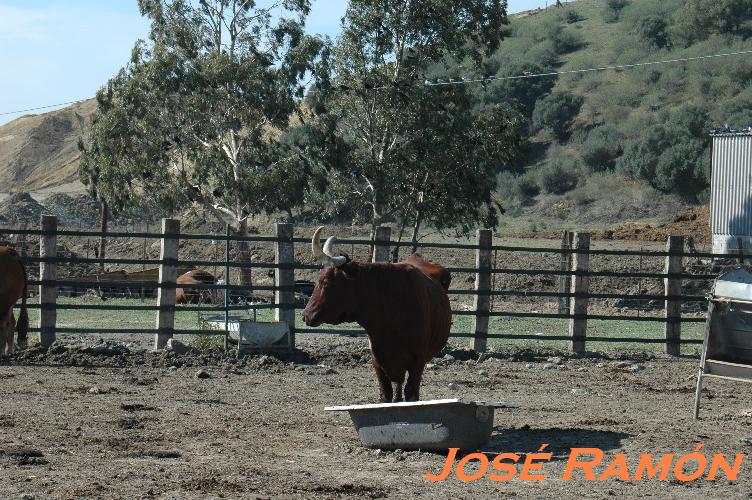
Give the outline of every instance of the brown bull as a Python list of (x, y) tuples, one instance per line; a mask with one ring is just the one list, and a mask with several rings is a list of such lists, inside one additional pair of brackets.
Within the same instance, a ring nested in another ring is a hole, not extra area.
[[(176, 288), (176, 304), (199, 303), (203, 297), (207, 303), (212, 295), (212, 290), (189, 288), (181, 288)], [(185, 273), (176, 279), (176, 285), (189, 285), (212, 284), (216, 284), (216, 278), (210, 273), (204, 270), (196, 269)]]
[(440, 283), (444, 289), (448, 291), (451, 283), (451, 274), (443, 266), (425, 260), (420, 254), (414, 253), (406, 260), (406, 263), (410, 264), (420, 269), (425, 274)]
[[(0, 340), (3, 345), (4, 355), (9, 356), (13, 354), (13, 346), (14, 330), (16, 326), (18, 330), (18, 344), (22, 347), (26, 347), (28, 328), (28, 315), (26, 302), (27, 290), (27, 281), (25, 268), (21, 259), (15, 249), (8, 247), (0, 247)], [(17, 324), (14, 317), (13, 308), (19, 298), (21, 302), (21, 310)]]
[(372, 363), (380, 388), (381, 402), (398, 402), (403, 400), (403, 385), (407, 374), (407, 382), (404, 388), (404, 398), (408, 401), (417, 401), (423, 371), (426, 363), (440, 352), (447, 342), (451, 324), (451, 311), (447, 293), (440, 284), (411, 263), (360, 263), (351, 261), (345, 256), (332, 256), (333, 237), (328, 239), (322, 251), (319, 239), (322, 228), (318, 228), (313, 236), (312, 245), (314, 255), (329, 265), (321, 273), (312, 295), (303, 313), (305, 324), (314, 327), (326, 323), (357, 322), (367, 331), (372, 355)]

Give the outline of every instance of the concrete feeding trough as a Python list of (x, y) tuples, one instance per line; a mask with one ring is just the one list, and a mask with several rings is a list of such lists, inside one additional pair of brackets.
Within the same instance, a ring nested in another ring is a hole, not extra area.
[(694, 419), (698, 418), (703, 378), (711, 377), (744, 382), (752, 382), (752, 273), (749, 269), (739, 268), (720, 275), (715, 281), (709, 300), (703, 349), (698, 375), (695, 398)]
[(489, 440), (493, 428), (494, 412), (495, 408), (517, 408), (515, 403), (474, 401), (461, 398), (408, 402), (325, 407), (325, 411), (348, 411), (363, 445), (369, 448), (438, 451), (445, 451), (449, 448), (459, 448), (463, 450), (475, 450)]

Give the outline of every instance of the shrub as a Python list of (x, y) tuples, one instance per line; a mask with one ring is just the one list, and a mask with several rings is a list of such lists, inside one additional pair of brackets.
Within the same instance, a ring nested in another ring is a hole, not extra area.
[(565, 138), (567, 130), (571, 122), (574, 118), (578, 114), (583, 102), (583, 97), (567, 92), (555, 92), (536, 102), (532, 118), (534, 130), (550, 129), (560, 140)]
[(515, 193), (517, 198), (521, 204), (526, 205), (532, 203), (533, 199), (539, 194), (541, 190), (536, 178), (532, 172), (528, 172), (520, 176), (515, 179)]
[(647, 181), (651, 186), (665, 193), (674, 193), (690, 201), (696, 201), (698, 196), (708, 187), (709, 165), (709, 139), (706, 133), (707, 114), (703, 109), (691, 106), (671, 112), (663, 112), (647, 126), (640, 136), (627, 142), (624, 148), (624, 153), (616, 164), (618, 170), (629, 176)]
[(629, 0), (606, 0), (606, 5), (604, 15), (604, 19), (608, 22), (614, 22), (618, 21), (622, 10), (629, 4)]
[(613, 127), (609, 125), (602, 125), (591, 130), (587, 139), (583, 142), (581, 150), (581, 155), (583, 162), (588, 168), (589, 172), (601, 172), (613, 170), (616, 163), (616, 159), (623, 153), (622, 144), (623, 138), (619, 132)]
[[(552, 78), (517, 78), (519, 79), (500, 80), (489, 85), (485, 95), (485, 101), (491, 103), (515, 103), (520, 111), (529, 118), (532, 114), (536, 101), (550, 91), (556, 80)], [(550, 72), (554, 69), (549, 66), (544, 66), (534, 63), (522, 63), (509, 64), (503, 67), (500, 76), (518, 76), (526, 73), (535, 74)]]
[(584, 20), (584, 18), (574, 10), (568, 10), (564, 15), (564, 19), (566, 23), (571, 24)]
[(549, 193), (556, 194), (563, 194), (577, 187), (580, 177), (580, 170), (575, 159), (570, 157), (558, 157), (548, 162), (539, 172), (539, 179), (541, 188)]
[(668, 22), (663, 18), (656, 15), (652, 15), (639, 19), (636, 23), (635, 28), (635, 32), (655, 48), (663, 48), (669, 46)]

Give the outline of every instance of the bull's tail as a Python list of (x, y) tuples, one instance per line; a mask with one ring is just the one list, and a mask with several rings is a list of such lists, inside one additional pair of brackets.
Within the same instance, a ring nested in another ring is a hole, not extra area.
[(27, 307), (27, 296), (28, 280), (25, 267), (22, 261), (19, 260), (24, 278), (24, 283), (22, 295), (21, 309), (17, 323), (17, 330), (18, 334), (17, 341), (20, 348), (26, 348), (28, 340), (27, 338), (28, 334), (29, 322)]

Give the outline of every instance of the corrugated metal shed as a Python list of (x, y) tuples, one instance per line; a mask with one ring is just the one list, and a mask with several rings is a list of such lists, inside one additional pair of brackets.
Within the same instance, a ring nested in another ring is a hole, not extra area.
[(742, 130), (722, 129), (711, 132), (712, 142), (712, 177), (711, 181), (710, 222), (713, 239), (713, 253), (731, 253), (739, 248), (752, 249), (752, 130), (748, 129)]

